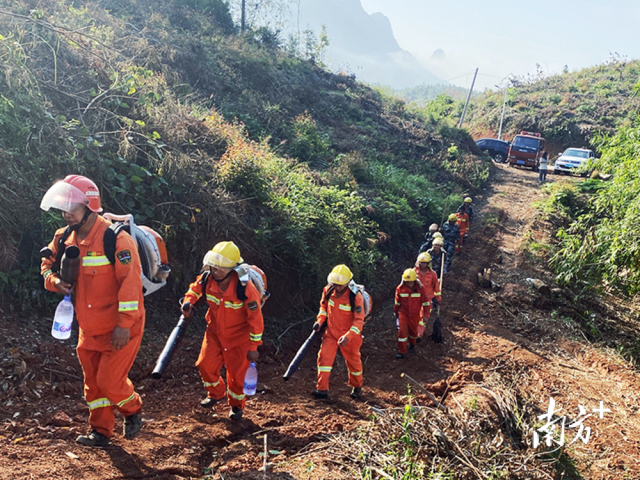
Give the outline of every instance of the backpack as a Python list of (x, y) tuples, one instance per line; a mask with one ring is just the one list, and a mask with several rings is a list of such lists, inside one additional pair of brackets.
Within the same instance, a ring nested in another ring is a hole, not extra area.
[[(353, 311), (355, 304), (355, 299), (357, 294), (359, 293), (363, 296), (363, 301), (364, 315), (366, 321), (371, 313), (372, 307), (372, 299), (369, 293), (365, 289), (364, 285), (356, 284), (353, 280), (348, 283), (349, 291), (349, 295), (350, 305)], [(327, 291), (324, 298), (324, 302), (327, 302), (335, 288), (332, 284)]]
[[(143, 290), (144, 297), (152, 293), (166, 285), (166, 280), (172, 270), (167, 262), (167, 256), (165, 244), (161, 236), (149, 227), (135, 225), (133, 215), (128, 214), (123, 216), (105, 213), (103, 217), (114, 222), (105, 232), (103, 237), (104, 253), (111, 264), (115, 264), (115, 253), (117, 237), (123, 230), (130, 234), (136, 242), (141, 263)], [(60, 263), (65, 250), (65, 242), (73, 231), (67, 226), (58, 241), (55, 263), (51, 266), (54, 273), (59, 273)]]
[[(267, 281), (266, 274), (257, 266), (244, 263), (233, 268), (238, 274), (238, 278), (239, 280), (236, 285), (236, 294), (239, 300), (244, 302), (247, 298), (246, 293), (246, 286), (249, 281), (251, 281), (260, 295), (261, 301), (261, 308), (263, 307), (267, 299), (270, 297), (270, 293), (267, 289)], [(203, 297), (206, 297), (206, 288), (210, 275), (210, 271), (208, 270), (203, 272), (200, 283), (202, 286)]]

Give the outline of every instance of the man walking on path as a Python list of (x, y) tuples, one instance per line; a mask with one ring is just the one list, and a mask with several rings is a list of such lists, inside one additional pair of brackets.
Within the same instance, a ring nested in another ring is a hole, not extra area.
[[(43, 255), (41, 270), (47, 290), (67, 295), (73, 293), (76, 317), (79, 325), (77, 352), (84, 376), (84, 396), (89, 408), (90, 434), (77, 436), (76, 442), (86, 446), (107, 447), (113, 434), (115, 421), (114, 408), (125, 417), (123, 430), (124, 438), (133, 439), (141, 429), (142, 423), (141, 411), (142, 401), (128, 377), (142, 339), (145, 321), (140, 260), (136, 243), (128, 233), (122, 232), (116, 236), (115, 256), (113, 265), (105, 254), (104, 235), (111, 223), (98, 214), (102, 212), (99, 191), (94, 182), (84, 176), (70, 175), (47, 190), (40, 207), (47, 212), (51, 208), (61, 210), (67, 227), (56, 231), (54, 238)], [(80, 250), (81, 266), (74, 285), (64, 282), (59, 275), (59, 259), (65, 248), (74, 245)]]
[(328, 398), (330, 375), (338, 347), (344, 357), (348, 371), (349, 384), (352, 388), (350, 396), (355, 399), (360, 398), (363, 381), (363, 368), (361, 360), (360, 349), (362, 345), (362, 337), (361, 333), (364, 323), (364, 301), (361, 293), (351, 289), (353, 274), (346, 265), (336, 265), (327, 278), (328, 284), (323, 290), (316, 322), (313, 327), (317, 332), (326, 324), (318, 357), (317, 366), (318, 370), (317, 387), (313, 394), (315, 398), (320, 399)]
[(429, 306), (429, 302), (426, 291), (423, 286), (417, 279), (417, 275), (415, 269), (406, 269), (403, 273), (401, 283), (397, 286), (395, 294), (394, 313), (397, 321), (398, 329), (397, 339), (398, 345), (398, 352), (395, 359), (404, 359), (407, 352), (407, 342), (411, 351), (414, 349), (418, 338), (418, 326), (424, 312), (424, 309)]
[(458, 208), (456, 212), (457, 213), (465, 213), (468, 215), (470, 224), (472, 221), (473, 223), (474, 212), (472, 203), (473, 201), (471, 197), (466, 197), (463, 202)]
[(422, 338), (432, 311), (436, 304), (441, 302), (440, 282), (436, 273), (431, 267), (431, 256), (425, 252), (418, 256), (416, 264), (414, 268), (416, 272), (418, 280), (424, 288), (427, 296), (428, 305), (424, 306), (422, 316), (418, 326), (418, 339)]
[(539, 183), (542, 184), (546, 181), (546, 177), (548, 169), (548, 153), (545, 151), (539, 161), (539, 167), (538, 165), (539, 171)]
[(427, 252), (431, 258), (432, 269), (435, 271), (439, 279), (440, 275), (442, 262), (444, 261), (444, 273), (448, 273), (448, 266), (451, 263), (446, 253), (443, 249), (444, 244), (444, 240), (441, 238), (435, 238), (433, 242), (432, 248)]
[(439, 227), (436, 223), (430, 225), (429, 229), (425, 236), (423, 244), (420, 246), (419, 253), (425, 252), (432, 247), (432, 242), (435, 237), (434, 234), (438, 233)]
[(201, 403), (203, 407), (210, 408), (225, 397), (225, 386), (220, 375), (221, 367), (225, 365), (227, 385), (226, 393), (230, 407), (229, 418), (236, 421), (242, 418), (246, 399), (243, 391), (245, 374), (250, 364), (259, 359), (258, 346), (262, 344), (263, 320), (261, 309), (261, 296), (251, 280), (243, 286), (234, 268), (243, 262), (239, 249), (233, 242), (225, 241), (217, 244), (205, 256), (203, 260), (205, 270), (189, 287), (183, 301), (183, 312), (186, 318), (193, 314), (193, 305), (204, 296), (209, 306), (206, 315), (207, 327), (198, 359), (196, 363), (208, 395)]

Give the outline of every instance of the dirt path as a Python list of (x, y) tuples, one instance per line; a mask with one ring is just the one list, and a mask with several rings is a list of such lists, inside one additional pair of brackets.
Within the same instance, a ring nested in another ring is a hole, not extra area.
[[(407, 386), (400, 373), (407, 372), (451, 408), (463, 410), (482, 398), (483, 379), (489, 372), (502, 372), (513, 381), (512, 388), (542, 416), (553, 396), (561, 415), (577, 420), (581, 404), (591, 416), (583, 421), (592, 430), (587, 444), (579, 440), (560, 453), (564, 478), (640, 478), (639, 377), (620, 357), (594, 348), (562, 313), (572, 309), (532, 290), (525, 279), (531, 277), (551, 282), (551, 274), (537, 266), (521, 249), (523, 242), (545, 233), (532, 230), (533, 202), (541, 198), (534, 173), (497, 166), (491, 187), (475, 198), (477, 217), (471, 228), (472, 238), (445, 278), (443, 316), (446, 343), (439, 345), (424, 341), (408, 360), (395, 361), (395, 333), (390, 302), (379, 306), (373, 319), (366, 325), (363, 351), (365, 382), (363, 401), (349, 400), (344, 362), (338, 356), (332, 374), (331, 400), (316, 402), (308, 394), (315, 387), (315, 358), (311, 353), (290, 383), (280, 378), (292, 354), (272, 347), (263, 350), (260, 368), (259, 394), (247, 403), (245, 418), (239, 424), (227, 420), (227, 405), (218, 405), (213, 413), (197, 406), (204, 392), (193, 364), (200, 346), (196, 330), (186, 341), (170, 369), (171, 379), (156, 382), (147, 377), (165, 338), (149, 332), (131, 376), (145, 403), (145, 427), (134, 443), (117, 438), (111, 450), (92, 450), (75, 445), (74, 438), (86, 430), (86, 405), (81, 397), (81, 374), (72, 345), (55, 343), (48, 338), (49, 319), (24, 320), (8, 315), (0, 318), (0, 334), (5, 340), (0, 361), (0, 451), (0, 479), (42, 478), (69, 479), (111, 479), (264, 478), (258, 468), (262, 465), (263, 436), (266, 432), (276, 469), (268, 478), (351, 478), (338, 465), (330, 466), (304, 450), (326, 441), (326, 435), (369, 426), (372, 407), (389, 408), (404, 406)], [(492, 268), (494, 280), (503, 287), (498, 292), (478, 287), (474, 276), (481, 268)], [(283, 340), (296, 343), (309, 332), (310, 321), (292, 329)], [(575, 439), (577, 427), (566, 432), (566, 444)], [(606, 411), (601, 419), (593, 410), (602, 403)], [(562, 478), (550, 464), (548, 478)]]

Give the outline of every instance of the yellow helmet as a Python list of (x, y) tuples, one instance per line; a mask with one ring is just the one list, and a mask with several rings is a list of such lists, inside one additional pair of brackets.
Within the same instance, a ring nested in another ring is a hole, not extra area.
[(434, 244), (432, 245), (436, 245), (443, 246), (444, 244), (444, 240), (441, 238), (435, 238), (432, 243)]
[(441, 232), (435, 232), (433, 235), (433, 239), (439, 238), (443, 239), (443, 236)]
[(414, 281), (417, 279), (417, 275), (415, 270), (411, 268), (405, 270), (402, 275), (402, 279), (409, 282)]
[(330, 274), (328, 275), (327, 279), (328, 283), (339, 285), (346, 285), (354, 277), (351, 271), (346, 265), (342, 264), (334, 267)]
[(203, 265), (216, 267), (229, 268), (235, 267), (244, 261), (241, 257), (239, 248), (234, 243), (229, 241), (220, 242), (213, 247), (205, 256), (203, 260)]
[(449, 215), (448, 220), (451, 221), (456, 221), (457, 219), (457, 217), (455, 213), (453, 213)]
[(467, 197), (464, 199), (464, 203), (472, 203), (472, 199), (471, 197)]
[(422, 262), (424, 263), (429, 262), (431, 261), (431, 257), (427, 252), (424, 252), (420, 253), (417, 259), (418, 262)]

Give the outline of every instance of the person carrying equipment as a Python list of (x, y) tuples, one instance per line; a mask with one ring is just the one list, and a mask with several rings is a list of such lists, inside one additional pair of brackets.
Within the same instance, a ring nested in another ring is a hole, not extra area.
[(226, 366), (226, 393), (231, 410), (228, 417), (233, 420), (241, 420), (245, 404), (244, 378), (249, 365), (259, 359), (258, 346), (262, 344), (263, 326), (263, 317), (261, 311), (261, 296), (251, 280), (244, 285), (240, 281), (236, 267), (243, 263), (239, 249), (233, 242), (225, 241), (217, 244), (205, 256), (203, 260), (204, 272), (191, 283), (182, 303), (183, 315), (187, 318), (193, 315), (195, 303), (201, 298), (205, 299), (209, 306), (205, 316), (207, 327), (198, 359), (196, 363), (208, 395), (201, 403), (203, 407), (210, 408), (225, 397), (225, 386), (220, 375), (221, 366)]
[(89, 423), (92, 430), (88, 435), (79, 435), (76, 440), (80, 444), (93, 447), (105, 447), (110, 444), (115, 422), (114, 410), (118, 410), (124, 417), (123, 436), (132, 440), (142, 428), (142, 400), (127, 377), (137, 354), (144, 331), (145, 317), (140, 260), (137, 245), (126, 231), (116, 237), (115, 260), (112, 264), (105, 254), (104, 235), (111, 223), (98, 214), (102, 211), (99, 191), (94, 181), (79, 175), (70, 175), (52, 186), (44, 195), (40, 207), (46, 211), (52, 208), (60, 210), (70, 232), (62, 245), (74, 245), (80, 250), (81, 266), (74, 284), (63, 281), (56, 270), (56, 260), (60, 240), (65, 232), (64, 228), (57, 230), (53, 240), (43, 251), (41, 270), (46, 290), (68, 295), (73, 291), (75, 311), (79, 327), (77, 354), (84, 376), (84, 396), (89, 408)]
[(435, 224), (430, 225), (429, 229), (425, 236), (423, 244), (420, 246), (419, 253), (425, 252), (431, 248), (432, 244), (433, 238), (435, 238), (435, 234), (438, 233), (439, 225)]
[(422, 317), (418, 325), (418, 342), (423, 336), (426, 328), (426, 324), (430, 317), (432, 309), (439, 303), (441, 304), (441, 297), (440, 284), (437, 273), (431, 267), (431, 256), (425, 252), (418, 256), (414, 269), (417, 275), (418, 280), (422, 285), (427, 295), (428, 303), (423, 309)]
[(472, 203), (473, 201), (471, 197), (466, 197), (463, 202), (458, 208), (456, 212), (457, 213), (465, 213), (468, 215), (470, 224), (473, 220), (474, 212)]
[(353, 276), (351, 270), (345, 265), (336, 265), (327, 278), (328, 284), (323, 290), (316, 322), (313, 328), (317, 331), (325, 327), (317, 363), (318, 372), (316, 389), (312, 393), (316, 399), (323, 399), (328, 398), (329, 386), (329, 380), (338, 347), (344, 357), (348, 371), (349, 384), (352, 388), (350, 396), (354, 399), (361, 398), (363, 381), (363, 369), (360, 353), (362, 338), (361, 332), (363, 327), (365, 314), (363, 297), (360, 291), (350, 288)]
[(448, 256), (443, 249), (444, 245), (444, 241), (443, 238), (434, 238), (432, 247), (427, 253), (430, 255), (432, 268), (440, 279), (440, 273), (439, 273), (442, 269), (443, 262), (445, 266), (444, 273), (447, 273), (448, 271), (446, 267), (448, 260)]
[(444, 223), (441, 230), (444, 238), (444, 248), (447, 253), (447, 263), (445, 265), (445, 270), (449, 271), (452, 260), (460, 241), (460, 231), (457, 224), (457, 217), (455, 213), (451, 213), (448, 218), (448, 221)]
[(460, 233), (459, 243), (456, 249), (456, 253), (461, 253), (462, 249), (462, 245), (463, 245), (468, 235), (469, 225), (469, 217), (467, 213), (463, 212), (456, 213), (457, 223)]
[(423, 314), (425, 308), (429, 306), (429, 302), (426, 291), (421, 283), (417, 279), (417, 275), (415, 269), (406, 269), (403, 273), (401, 283), (397, 286), (395, 294), (394, 312), (398, 327), (398, 352), (395, 359), (404, 359), (407, 352), (407, 343), (409, 343), (409, 349), (414, 350), (418, 335), (418, 326)]

